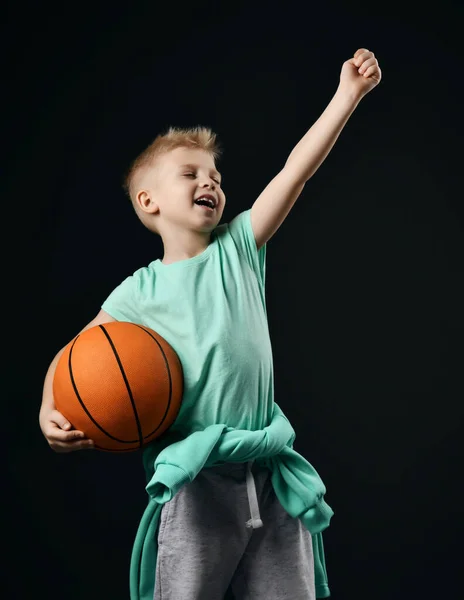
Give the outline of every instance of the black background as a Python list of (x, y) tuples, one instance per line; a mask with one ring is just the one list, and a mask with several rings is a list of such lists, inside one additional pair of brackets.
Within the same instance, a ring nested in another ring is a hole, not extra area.
[(147, 497), (140, 453), (116, 456), (91, 451), (62, 455), (51, 452), (38, 426), (38, 416), (45, 373), (56, 352), (96, 315), (104, 299), (127, 275), (161, 255), (160, 241), (139, 223), (120, 185), (129, 162), (166, 126), (208, 125), (215, 130), (224, 149), (220, 167), (228, 200), (224, 221), (246, 208), (284, 164), (290, 151), (327, 105), (337, 87), (342, 64), (361, 46), (375, 51), (384, 79), (357, 107), (328, 158), (308, 183), (291, 213), (268, 247), (267, 296), (276, 375), (276, 400), (297, 430), (296, 447), (317, 469), (327, 487), (326, 499), (336, 513), (324, 536), (329, 582), (334, 600), (459, 597), (462, 585), (463, 339), (464, 322), (462, 172), (462, 2), (440, 2), (429, 12), (420, 3), (247, 2), (183, 3), (7, 3), (2, 22), (3, 88), (3, 318), (9, 334), (4, 391), (7, 461), (3, 479), (6, 565), (5, 598), (26, 599), (39, 595), (50, 600), (127, 600), (130, 552)]

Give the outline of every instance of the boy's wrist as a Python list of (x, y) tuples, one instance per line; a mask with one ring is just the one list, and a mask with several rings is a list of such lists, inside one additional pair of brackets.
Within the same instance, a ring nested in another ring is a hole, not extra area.
[(335, 93), (335, 97), (339, 102), (344, 104), (348, 110), (354, 110), (364, 96), (358, 91), (347, 87), (340, 83)]

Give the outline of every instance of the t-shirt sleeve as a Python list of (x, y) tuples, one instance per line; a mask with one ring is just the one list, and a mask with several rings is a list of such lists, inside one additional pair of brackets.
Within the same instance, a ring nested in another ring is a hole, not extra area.
[(108, 296), (101, 306), (102, 309), (118, 321), (123, 321), (139, 323), (140, 315), (140, 296), (141, 274), (142, 269), (140, 269), (133, 274), (129, 276), (120, 283)]
[(229, 222), (229, 232), (235, 243), (239, 251), (245, 258), (252, 269), (255, 273), (261, 285), (264, 287), (265, 283), (266, 265), (266, 243), (258, 251), (251, 223), (251, 208), (240, 213), (233, 219)]

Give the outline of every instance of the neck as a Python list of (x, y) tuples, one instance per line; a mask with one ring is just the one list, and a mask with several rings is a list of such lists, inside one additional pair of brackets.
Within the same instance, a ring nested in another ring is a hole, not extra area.
[(211, 232), (203, 232), (203, 233), (188, 231), (176, 231), (163, 234), (162, 237), (164, 252), (162, 263), (169, 264), (194, 257), (202, 253), (209, 245), (211, 237)]

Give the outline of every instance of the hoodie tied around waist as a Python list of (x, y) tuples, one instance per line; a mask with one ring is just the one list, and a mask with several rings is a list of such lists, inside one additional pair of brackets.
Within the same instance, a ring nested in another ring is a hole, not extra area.
[(274, 412), (270, 425), (261, 430), (252, 431), (235, 429), (221, 424), (211, 425), (163, 448), (156, 457), (150, 455), (150, 445), (145, 449), (143, 458), (148, 482), (146, 489), (149, 496), (149, 502), (142, 516), (133, 546), (130, 569), (130, 600), (153, 600), (157, 557), (157, 529), (162, 506), (171, 499), (183, 485), (192, 481), (202, 469), (229, 462), (247, 462), (247, 488), (250, 505), (251, 518), (246, 525), (255, 528), (262, 526), (251, 467), (254, 462), (271, 470), (272, 484), (277, 497), (284, 509), (294, 518), (299, 518), (312, 535), (316, 592), (317, 599), (330, 596), (325, 565), (322, 531), (327, 528), (334, 513), (324, 499), (326, 489), (317, 472), (305, 458), (292, 448), (296, 436), (294, 429), (277, 404), (274, 402)]

